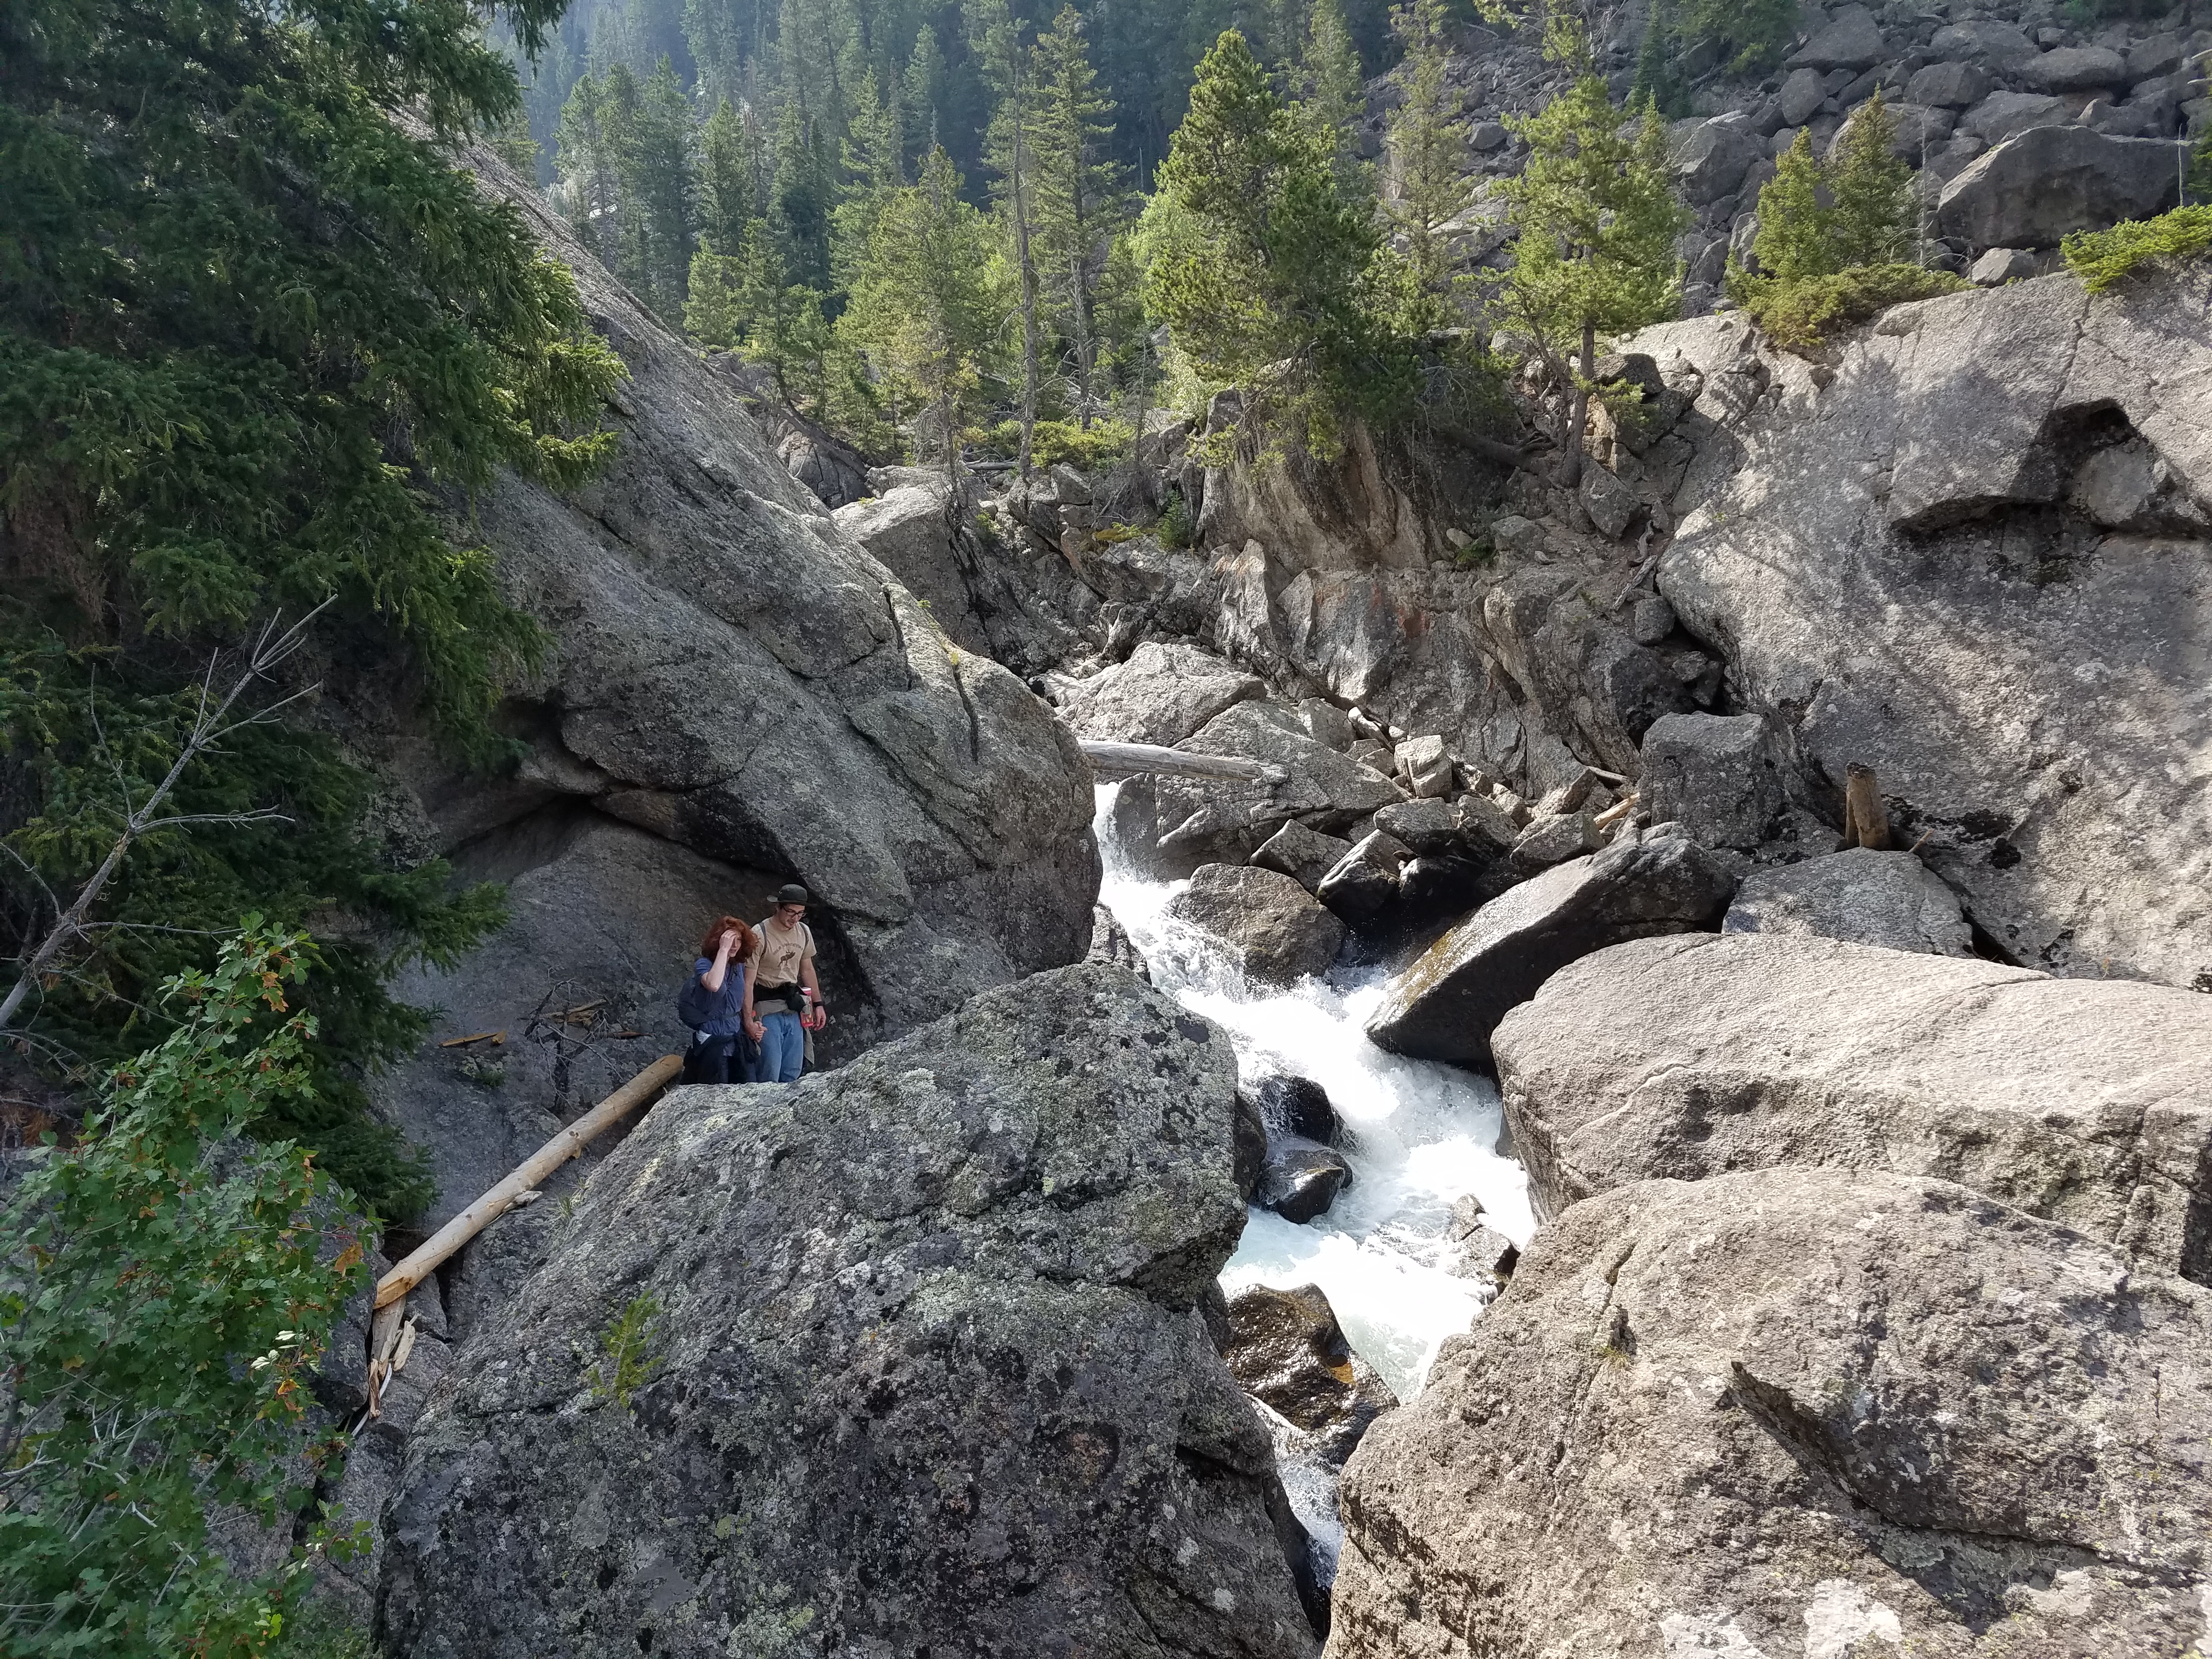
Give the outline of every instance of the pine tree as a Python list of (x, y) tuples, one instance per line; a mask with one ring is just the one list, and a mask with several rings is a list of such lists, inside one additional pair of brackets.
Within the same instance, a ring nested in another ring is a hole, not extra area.
[(826, 137), (798, 98), (787, 96), (778, 112), (769, 214), (780, 255), (793, 281), (822, 292), (831, 281), (830, 218), (835, 188), (826, 155)]
[(1776, 176), (1763, 185), (1756, 204), (1757, 230), (1752, 249), (1762, 279), (1791, 283), (1836, 270), (1830, 231), (1831, 208), (1820, 201), (1825, 185), (1822, 170), (1814, 155), (1809, 129), (1800, 129), (1790, 147), (1778, 159)]
[(754, 134), (729, 99), (724, 97), (705, 125), (700, 136), (697, 189), (699, 234), (702, 242), (721, 255), (734, 253), (741, 245), (746, 228), (760, 214), (760, 185)]
[(906, 164), (911, 168), (939, 144), (940, 130), (944, 124), (948, 78), (945, 57), (934, 27), (925, 25), (918, 33), (902, 75), (902, 106), (908, 115)]
[(1405, 241), (1410, 292), (1405, 325), (1416, 334), (1462, 321), (1440, 228), (1464, 211), (1469, 200), (1463, 100), (1448, 81), (1449, 54), (1443, 0), (1412, 0), (1392, 12), (1392, 26), (1406, 52), (1399, 73), (1405, 97), (1389, 118), (1388, 131), (1394, 188), (1386, 207), (1390, 221)]
[(1358, 148), (1358, 131), (1365, 114), (1365, 92), (1358, 53), (1340, 0), (1314, 0), (1304, 46), (1299, 88), (1299, 112), (1316, 136), (1329, 146), (1332, 167), (1340, 189), (1351, 197), (1372, 192), (1371, 167), (1360, 159)]
[(1203, 60), (1146, 216), (1146, 238), (1153, 250), (1146, 283), (1147, 310), (1170, 325), (1176, 345), (1204, 380), (1247, 387), (1255, 409), (1287, 423), (1310, 450), (1334, 451), (1345, 410), (1378, 410), (1401, 395), (1406, 362), (1379, 325), (1369, 272), (1378, 239), (1365, 204), (1348, 200), (1337, 184), (1328, 149), (1278, 97), (1238, 32), (1224, 32)]
[(1047, 314), (1067, 342), (1079, 422), (1087, 429), (1093, 416), (1093, 376), (1098, 348), (1092, 263), (1109, 238), (1116, 211), (1117, 171), (1109, 157), (1113, 106), (1097, 90), (1080, 16), (1073, 5), (1065, 5), (1035, 50), (1036, 91), (1036, 263), (1047, 301)]
[(562, 111), (557, 136), (557, 168), (561, 186), (557, 199), (583, 246), (608, 269), (614, 268), (619, 210), (619, 183), (611, 143), (604, 121), (605, 106), (599, 80), (588, 72), (577, 80)]
[(917, 452), (938, 451), (957, 489), (964, 418), (995, 328), (997, 308), (989, 280), (993, 233), (984, 216), (961, 198), (962, 180), (941, 147), (925, 160), (919, 185), (892, 192), (879, 214), (844, 325), (882, 374), (910, 386), (925, 412), (917, 424)]
[(1674, 196), (1662, 125), (1650, 114), (1624, 130), (1624, 117), (1593, 68), (1578, 25), (1555, 15), (1547, 43), (1547, 56), (1577, 71), (1573, 84), (1538, 114), (1510, 122), (1532, 151), (1522, 174), (1503, 186), (1510, 221), (1518, 235), (1499, 303), (1505, 318), (1531, 336), (1556, 376), (1571, 383), (1559, 443), (1563, 456), (1561, 483), (1571, 489), (1579, 481), (1596, 338), (1674, 317), (1680, 305), (1681, 269), (1674, 244), (1691, 218)]
[(833, 276), (841, 286), (849, 286), (853, 268), (864, 253), (884, 197), (902, 185), (904, 143), (895, 82), (888, 93), (880, 93), (873, 68), (860, 71), (854, 95), (854, 112), (842, 159), (847, 177), (832, 222)]
[(1898, 131), (1878, 88), (1869, 100), (1854, 112), (1840, 134), (1827, 170), (1833, 204), (1831, 228), (1836, 270), (1888, 264), (1907, 261), (1913, 247), (1916, 217), (1911, 190), (1911, 172), (1906, 162), (1893, 153)]
[(641, 297), (660, 315), (673, 322), (680, 318), (695, 231), (694, 131), (689, 102), (671, 60), (664, 57), (641, 93), (623, 193), (634, 204), (637, 240), (636, 280)]
[(1017, 285), (1022, 340), (1017, 463), (1018, 475), (1026, 480), (1031, 470), (1040, 394), (1042, 327), (1041, 289), (1036, 246), (1037, 112), (1033, 57), (1003, 0), (966, 0), (963, 13), (978, 46), (986, 78), (998, 100), (983, 150), (987, 165), (998, 175), (993, 191), (1006, 232), (1006, 254)]

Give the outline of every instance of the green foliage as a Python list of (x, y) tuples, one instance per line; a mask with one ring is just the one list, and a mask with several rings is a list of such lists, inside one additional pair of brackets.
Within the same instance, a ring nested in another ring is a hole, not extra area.
[(601, 1356), (594, 1369), (590, 1391), (595, 1400), (611, 1401), (626, 1409), (634, 1394), (649, 1384), (658, 1374), (663, 1361), (660, 1353), (660, 1307), (650, 1292), (635, 1296), (600, 1335)]
[[(651, 307), (671, 320), (681, 313), (686, 271), (698, 221), (693, 155), (695, 138), (688, 100), (671, 63), (664, 58), (649, 80), (641, 82), (626, 64), (617, 63), (599, 79), (587, 74), (577, 82), (561, 118), (557, 167), (566, 186), (560, 200), (586, 246)], [(726, 152), (716, 159), (726, 167)]]
[(1796, 0), (1680, 0), (1671, 21), (1672, 33), (1685, 49), (1708, 43), (1726, 60), (1729, 71), (1740, 75), (1768, 68), (1778, 63), (1795, 36), (1799, 13)]
[(1372, 195), (1372, 167), (1358, 155), (1358, 141), (1366, 109), (1364, 76), (1358, 52), (1340, 0), (1312, 0), (1300, 70), (1297, 113), (1329, 151), (1330, 164), (1340, 189), (1349, 197)]
[(1679, 118), (1689, 113), (1688, 94), (1676, 64), (1673, 32), (1675, 18), (1673, 0), (1651, 0), (1626, 102), (1632, 109), (1650, 108), (1668, 118)]
[(1395, 187), (1387, 200), (1387, 216), (1405, 242), (1407, 270), (1401, 326), (1416, 335), (1463, 320), (1440, 228), (1464, 211), (1470, 201), (1464, 103), (1447, 79), (1450, 58), (1445, 0), (1410, 0), (1392, 12), (1392, 27), (1406, 53), (1398, 72), (1405, 96), (1388, 118), (1387, 146)]
[(1179, 489), (1171, 489), (1157, 526), (1158, 538), (1165, 548), (1183, 549), (1192, 545), (1195, 536), (1195, 522), (1188, 501)]
[(840, 330), (902, 393), (908, 407), (926, 406), (932, 428), (916, 447), (933, 446), (953, 465), (968, 404), (981, 379), (982, 360), (992, 343), (1000, 313), (992, 280), (993, 234), (984, 216), (960, 197), (960, 179), (941, 148), (925, 160), (919, 185), (890, 193), (883, 204)]
[(0, 1211), (0, 1358), (8, 1383), (0, 1431), (0, 1648), (27, 1659), (91, 1653), (248, 1656), (266, 1653), (305, 1584), (303, 1559), (266, 1580), (240, 1581), (208, 1543), (208, 1507), (232, 1504), (268, 1523), (304, 1504), (294, 1470), (321, 1461), (305, 1411), (313, 1366), (347, 1296), (368, 1283), (362, 1228), (296, 1146), (245, 1137), (312, 1087), (307, 1056), (316, 1024), (287, 1001), (306, 973), (306, 939), (262, 930), (248, 917), (244, 935), (225, 942), (212, 971), (179, 974), (164, 989), (177, 1023), (167, 1039), (116, 1073), (76, 1146), (45, 1146)]
[(311, 1598), (300, 1604), (284, 1620), (276, 1641), (266, 1650), (267, 1659), (379, 1659), (367, 1630), (349, 1621), (326, 1598)]
[[(141, 840), (103, 893), (98, 925), (40, 996), (30, 1032), (94, 1065), (121, 1058), (171, 1024), (152, 994), (161, 982), (204, 960), (210, 942), (246, 909), (260, 909), (295, 927), (315, 919), (337, 938), (319, 949), (321, 970), (306, 996), (320, 1029), (307, 1062), (313, 1089), (273, 1103), (270, 1130), (313, 1146), (330, 1170), (387, 1218), (410, 1215), (431, 1195), (428, 1173), (400, 1138), (370, 1115), (360, 1075), (420, 1040), (428, 1017), (390, 999), (384, 978), (412, 959), (448, 964), (505, 920), (499, 890), (483, 885), (450, 892), (450, 871), (440, 861), (407, 869), (389, 860), (362, 827), (370, 785), (324, 735), (270, 722), (242, 727), (185, 770), (170, 802), (178, 813), (210, 818), (274, 807), (284, 822), (175, 826)], [(0, 918), (18, 941), (40, 937), (53, 915), (39, 884), (67, 899), (112, 847), (127, 810), (121, 789), (143, 800), (170, 769), (189, 729), (196, 696), (162, 671), (107, 651), (71, 650), (50, 632), (0, 610), (0, 775), (12, 799)]]
[(1923, 270), (1909, 259), (1915, 239), (1910, 169), (1892, 153), (1895, 124), (1878, 92), (1847, 124), (1832, 160), (1824, 164), (1815, 157), (1804, 131), (1778, 161), (1777, 175), (1762, 188), (1757, 208), (1759, 228), (1752, 247), (1759, 274), (1730, 271), (1728, 294), (1779, 346), (1800, 352), (1815, 349), (1834, 331), (1865, 321), (1892, 305), (1954, 290), (1964, 284), (1947, 273)]
[(1911, 170), (1893, 151), (1897, 127), (1878, 88), (1869, 100), (1855, 111), (1839, 137), (1837, 153), (1826, 173), (1833, 200), (1827, 228), (1836, 269), (1893, 264), (1909, 258), (1914, 246), (1916, 215), (1911, 191)]
[(1539, 113), (1509, 123), (1531, 148), (1523, 173), (1502, 186), (1510, 219), (1518, 234), (1498, 307), (1504, 319), (1529, 335), (1558, 371), (1578, 353), (1587, 357), (1591, 339), (1668, 319), (1680, 309), (1681, 271), (1674, 243), (1691, 219), (1673, 192), (1663, 128), (1654, 115), (1627, 124), (1589, 64), (1579, 33), (1559, 29), (1550, 43), (1551, 54), (1580, 71), (1571, 87)]
[[(1127, 453), (1134, 434), (1129, 422), (1103, 418), (1087, 427), (1071, 422), (1040, 421), (1033, 427), (1033, 464), (1042, 468), (1066, 463), (1087, 473), (1109, 466)], [(1019, 422), (1009, 419), (971, 435), (983, 448), (1000, 456), (1012, 457), (1018, 451)]]
[(1832, 273), (1840, 267), (1830, 240), (1831, 209), (1823, 204), (1824, 173), (1813, 152), (1809, 129), (1800, 129), (1790, 147), (1778, 159), (1776, 176), (1762, 187), (1757, 204), (1758, 230), (1752, 248), (1761, 276), (1784, 283)]
[(1385, 300), (1370, 275), (1380, 240), (1364, 204), (1347, 198), (1332, 168), (1332, 151), (1274, 94), (1240, 33), (1225, 32), (1201, 63), (1187, 114), (1161, 170), (1147, 238), (1152, 250), (1145, 287), (1148, 311), (1168, 325), (1194, 371), (1206, 380), (1239, 385), (1310, 450), (1333, 452), (1343, 414), (1389, 410), (1410, 395), (1411, 355), (1382, 320)]
[[(495, 131), (519, 106), (514, 78), (467, 9), (423, 0), (306, 0), (276, 14), (243, 0), (21, 0), (0, 21), (0, 502), (9, 516), (13, 585), (47, 580), (92, 630), (122, 615), (167, 638), (236, 629), (257, 611), (339, 593), (353, 613), (379, 619), (410, 654), (426, 702), (451, 735), (475, 744), (500, 678), (536, 653), (536, 631), (498, 598), (485, 555), (449, 543), (428, 490), (480, 489), (504, 465), (560, 486), (575, 483), (613, 441), (596, 423), (620, 363), (588, 332), (568, 272), (536, 253), (520, 211), (487, 201), (439, 147), (392, 118), (404, 109), (446, 136)], [(517, 0), (505, 15), (533, 43), (559, 10), (553, 0)]]
[(2061, 244), (2066, 263), (2091, 293), (2103, 293), (2142, 270), (2200, 257), (2212, 248), (2212, 205), (2183, 206), (2148, 221), (2124, 222), (2105, 232), (2070, 234)]
[(1817, 349), (1836, 332), (1870, 319), (1892, 306), (1953, 292), (1967, 286), (1963, 279), (1947, 272), (1903, 263), (1860, 267), (1787, 282), (1737, 275), (1730, 283), (1730, 295), (1779, 347), (1802, 353)]
[(1113, 106), (1098, 89), (1082, 18), (1073, 5), (1063, 5), (1051, 28), (1039, 38), (1032, 57), (1036, 105), (1034, 254), (1046, 323), (1056, 334), (1079, 421), (1087, 424), (1093, 414), (1093, 376), (1101, 352), (1096, 294), (1098, 273), (1094, 267), (1097, 252), (1126, 222), (1118, 171), (1109, 158)]

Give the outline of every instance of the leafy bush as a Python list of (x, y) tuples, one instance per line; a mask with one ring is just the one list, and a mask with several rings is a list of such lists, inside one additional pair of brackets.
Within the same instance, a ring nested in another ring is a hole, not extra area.
[(2148, 221), (2124, 222), (2105, 232), (2069, 234), (2061, 244), (2067, 266), (2081, 278), (2089, 293), (2103, 293), (2143, 267), (2195, 258), (2212, 248), (2212, 205), (2183, 206)]
[[(1032, 460), (1036, 466), (1048, 467), (1066, 462), (1087, 473), (1111, 465), (1127, 454), (1133, 441), (1133, 429), (1127, 420), (1109, 419), (1095, 422), (1088, 429), (1073, 422), (1039, 420), (1032, 431)], [(1009, 419), (971, 435), (971, 441), (992, 453), (1011, 459), (1019, 453), (1019, 422)]]
[(656, 1298), (647, 1291), (633, 1298), (600, 1336), (601, 1357), (595, 1368), (590, 1391), (595, 1399), (610, 1400), (626, 1408), (633, 1395), (650, 1382), (660, 1370), (660, 1309)]
[(1790, 282), (1735, 275), (1730, 281), (1729, 294), (1778, 346), (1802, 354), (1819, 348), (1833, 332), (1868, 321), (1892, 306), (1953, 292), (1968, 285), (1953, 274), (1905, 263), (1847, 270)]
[(317, 1027), (288, 1000), (307, 971), (305, 939), (263, 931), (250, 916), (244, 934), (225, 942), (212, 971), (178, 974), (163, 989), (179, 1022), (165, 1041), (116, 1072), (76, 1146), (43, 1147), (0, 1212), (0, 1650), (16, 1659), (101, 1654), (263, 1654), (306, 1585), (304, 1558), (265, 1580), (239, 1580), (208, 1542), (209, 1507), (232, 1504), (269, 1523), (300, 1510), (307, 1494), (287, 1488), (299, 1467), (319, 1462), (307, 1413), (309, 1376), (345, 1298), (367, 1284), (366, 1238), (327, 1178), (295, 1145), (248, 1140), (252, 1127), (310, 1089), (306, 1054)]

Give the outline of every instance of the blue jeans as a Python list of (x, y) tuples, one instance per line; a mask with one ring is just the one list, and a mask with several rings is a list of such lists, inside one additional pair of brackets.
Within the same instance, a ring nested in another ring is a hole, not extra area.
[(805, 1035), (799, 1015), (788, 1012), (769, 1012), (760, 1015), (764, 1029), (758, 1060), (747, 1067), (747, 1081), (759, 1083), (787, 1083), (797, 1081), (802, 1072), (805, 1053)]

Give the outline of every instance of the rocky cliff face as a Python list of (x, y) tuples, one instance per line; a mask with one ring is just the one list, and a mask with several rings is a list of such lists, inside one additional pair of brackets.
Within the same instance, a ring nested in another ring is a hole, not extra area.
[(1719, 319), (1650, 331), (1635, 344), (1657, 356), (1679, 349), (1711, 379), (1759, 367), (1768, 386), (1753, 411), (1707, 434), (1657, 583), (1689, 629), (1729, 659), (1732, 696), (1787, 735), (1815, 789), (1834, 799), (1850, 760), (1875, 766), (1904, 841), (1964, 895), (1972, 921), (2012, 959), (2066, 974), (2114, 974), (2212, 986), (2212, 852), (2197, 830), (2212, 775), (2212, 577), (2204, 540), (2212, 525), (2212, 276), (2200, 269), (2094, 299), (2065, 276), (1896, 308), (1823, 367), (1759, 349), (1741, 325)]
[(1244, 1214), (1234, 1177), (1235, 1066), (1224, 1036), (1118, 969), (1067, 969), (977, 996), (940, 1023), (790, 1089), (682, 1089), (658, 1105), (546, 1232), (544, 1264), (478, 1326), (422, 1413), (392, 1508), (379, 1624), (391, 1654), (478, 1659), (491, 1656), (1042, 1653), (1293, 1659), (1316, 1648), (1285, 1557), (1304, 1544), (1282, 1500), (1267, 1434), (1214, 1353), (1195, 1305), (1237, 1241)]
[[(572, 498), (507, 479), (471, 505), (473, 536), (493, 550), (504, 591), (547, 629), (548, 661), (501, 713), (526, 753), (504, 779), (459, 775), (405, 738), (385, 740), (395, 818), (421, 848), (448, 853), (465, 872), (510, 880), (518, 919), (508, 933), (453, 971), (410, 975), (401, 994), (447, 1011), (439, 1036), (506, 1030), (505, 1089), (487, 1094), (456, 1076), (454, 1055), (434, 1050), (380, 1086), (387, 1111), (437, 1157), (444, 1189), (433, 1219), (451, 1212), (542, 1138), (544, 1108), (568, 1105), (678, 1042), (672, 997), (709, 921), (725, 908), (757, 920), (780, 881), (809, 885), (836, 1023), (825, 1040), (830, 1058), (933, 1019), (978, 990), (1081, 957), (1097, 878), (1088, 769), (1047, 708), (999, 663), (955, 647), (908, 589), (848, 535), (768, 451), (737, 392), (577, 248), (562, 222), (494, 159), (478, 158), (487, 185), (513, 198), (543, 242), (573, 265), (594, 325), (620, 351), (633, 376), (608, 414), (623, 441), (611, 466)], [(640, 1032), (563, 1055), (585, 1029), (563, 1025), (560, 1042), (525, 1042), (531, 1014), (599, 1003), (605, 1030)]]
[(2129, 1269), (2100, 1245), (1941, 1181), (1785, 1168), (1692, 1183), (1650, 1181), (1577, 1204), (1542, 1233), (1468, 1337), (1448, 1341), (1420, 1400), (1378, 1422), (1353, 1455), (1343, 1492), (1350, 1535), (1340, 1570), (1330, 1653), (1351, 1659), (1723, 1656), (1735, 1659), (1887, 1655), (2181, 1655), (2203, 1631), (2208, 1468), (2187, 1420), (2205, 1409), (2212, 1299), (2201, 1286)]

